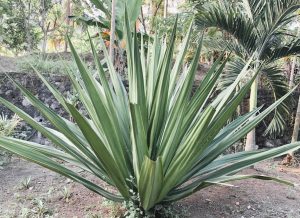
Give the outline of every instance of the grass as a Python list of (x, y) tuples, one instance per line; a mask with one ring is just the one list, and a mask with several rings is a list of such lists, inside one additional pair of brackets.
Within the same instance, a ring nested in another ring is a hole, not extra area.
[(17, 61), (18, 68), (19, 68), (21, 72), (33, 72), (32, 66), (36, 68), (38, 71), (42, 73), (64, 75), (66, 74), (65, 70), (65, 66), (67, 66), (71, 68), (72, 69), (76, 69), (76, 66), (74, 62), (69, 60), (63, 59), (63, 58), (56, 60), (49, 58), (48, 57), (44, 58), (40, 55), (33, 55), (26, 57), (22, 58)]

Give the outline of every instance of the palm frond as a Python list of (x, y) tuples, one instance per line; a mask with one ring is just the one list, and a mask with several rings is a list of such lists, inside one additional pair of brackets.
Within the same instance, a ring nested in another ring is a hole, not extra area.
[[(219, 90), (223, 90), (227, 87), (231, 85), (235, 80), (239, 74), (246, 64), (246, 63), (244, 60), (244, 59), (238, 57), (233, 60), (229, 62), (226, 66), (225, 70), (221, 75), (218, 81), (218, 88)], [(241, 83), (239, 86), (243, 86), (242, 84), (246, 82), (245, 81), (241, 81)]]
[(239, 12), (239, 8), (233, 6), (229, 4), (222, 3), (218, 3), (207, 7), (205, 11), (199, 12), (196, 16), (196, 23), (198, 26), (209, 27), (217, 27), (225, 31), (233, 36), (247, 51), (251, 51), (256, 48), (256, 44), (257, 38), (256, 33), (255, 26), (248, 16), (244, 16)]
[(269, 56), (267, 57), (263, 57), (270, 63), (276, 61), (282, 58), (288, 57), (300, 54), (300, 39), (296, 40), (295, 41), (283, 46), (278, 46), (280, 47), (274, 48), (269, 54), (265, 54)]
[(266, 1), (265, 8), (263, 13), (256, 25), (259, 35), (259, 39), (261, 46), (259, 53), (262, 55), (269, 49), (270, 40), (277, 36), (277, 34), (281, 32), (283, 28), (285, 28), (298, 14), (294, 13), (300, 8), (300, 2), (297, 0), (285, 0), (283, 1), (278, 0), (274, 1)]
[[(275, 65), (271, 65), (264, 67), (262, 70), (263, 74), (262, 75), (269, 87), (272, 91), (271, 92), (273, 96), (274, 101), (275, 101), (285, 95), (289, 90), (289, 88), (287, 80), (281, 68)], [(286, 128), (287, 124), (286, 120), (290, 114), (292, 99), (293, 98), (289, 97), (281, 104), (277, 107), (272, 116), (273, 117), (264, 133), (266, 135), (268, 135), (272, 137), (281, 136), (282, 136)]]

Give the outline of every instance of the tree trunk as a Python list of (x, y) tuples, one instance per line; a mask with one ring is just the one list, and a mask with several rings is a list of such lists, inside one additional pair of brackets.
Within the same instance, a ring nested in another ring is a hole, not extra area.
[(164, 3), (164, 18), (167, 18), (168, 8), (168, 0), (165, 0)]
[(291, 141), (292, 143), (298, 141), (299, 128), (300, 124), (300, 94), (299, 96), (297, 110), (295, 120), (294, 126), (293, 133)]
[[(28, 46), (28, 50), (31, 54), (33, 46), (32, 37), (30, 32), (31, 26), (30, 22), (31, 20), (31, 1), (29, 1), (28, 4), (28, 13), (26, 17), (27, 21), (26, 22), (25, 32), (26, 30), (26, 37)], [(24, 5), (25, 7), (25, 4)]]
[(111, 20), (110, 37), (110, 46), (109, 51), (111, 60), (114, 64), (114, 49), (115, 33), (115, 26), (116, 10), (116, 0), (112, 0), (112, 13)]
[(46, 53), (47, 47), (47, 31), (44, 31), (42, 46), (42, 55), (44, 58)]
[[(70, 25), (70, 21), (69, 17), (71, 14), (71, 0), (67, 0), (66, 7), (66, 22), (67, 30), (67, 34), (69, 34), (69, 30), (68, 29)], [(67, 52), (68, 48), (68, 44), (66, 39), (64, 45), (64, 52)]]
[[(251, 89), (249, 103), (249, 111), (253, 111), (257, 106), (258, 88), (259, 76), (258, 74), (251, 87)], [(252, 131), (247, 134), (246, 141), (245, 151), (249, 151), (256, 150), (257, 148), (256, 142), (255, 129), (252, 130)]]
[[(291, 140), (291, 143), (293, 143), (297, 141), (298, 141), (299, 130), (300, 122), (300, 96), (299, 94), (298, 103), (295, 119), (294, 125), (293, 132)], [(294, 157), (294, 153), (292, 152), (288, 154), (289, 156), (293, 158)], [(295, 66), (295, 62), (296, 62), (295, 60), (297, 59), (293, 60), (294, 68)]]
[(289, 84), (289, 89), (291, 89), (293, 87), (294, 83), (295, 68), (296, 62), (296, 57), (295, 55), (292, 59), (292, 64), (290, 73)]
[(154, 33), (155, 31), (154, 32), (155, 24), (155, 20), (157, 19), (155, 19), (158, 14), (162, 14), (161, 12), (162, 10), (160, 9), (162, 4), (163, 0), (158, 1), (160, 2), (154, 1), (150, 1), (150, 11), (152, 12), (150, 12), (152, 16), (149, 17), (151, 17), (150, 22), (149, 31), (150, 33)]
[[(298, 141), (299, 130), (300, 122), (300, 96), (299, 94), (297, 110), (295, 119), (293, 131), (292, 136), (291, 143)], [(295, 161), (294, 152), (290, 152), (282, 161), (281, 163), (284, 165), (291, 166), (298, 161)]]
[(45, 57), (46, 50), (47, 44), (47, 27), (45, 26), (46, 22), (46, 15), (45, 0), (42, 0), (41, 3), (41, 21), (40, 25), (43, 32), (43, 36), (42, 49), (42, 56)]

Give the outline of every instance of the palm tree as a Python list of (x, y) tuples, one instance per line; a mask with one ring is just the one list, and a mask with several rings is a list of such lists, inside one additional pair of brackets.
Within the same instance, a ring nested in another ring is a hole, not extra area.
[[(296, 114), (294, 124), (292, 136), (291, 141), (292, 143), (298, 141), (299, 130), (300, 124), (300, 97), (299, 95), (298, 101)], [(297, 59), (298, 58), (294, 57), (293, 60), (292, 64), (291, 77), (289, 85), (291, 89), (291, 87), (294, 81), (294, 77), (295, 73), (294, 73), (296, 65)], [(290, 152), (283, 161), (284, 162), (288, 165), (292, 164), (292, 161), (293, 163), (295, 159), (294, 155), (294, 152)]]
[[(197, 26), (205, 28), (212, 27), (216, 27), (227, 34), (231, 36), (229, 40), (218, 42), (213, 42), (215, 47), (218, 44), (234, 52), (236, 58), (231, 62), (228, 73), (232, 79), (238, 71), (236, 70), (242, 68), (247, 60), (252, 57), (257, 63), (251, 66), (253, 70), (262, 66), (261, 70), (252, 86), (250, 96), (250, 111), (257, 107), (257, 98), (258, 84), (261, 77), (265, 80), (271, 89), (275, 100), (286, 93), (289, 89), (288, 84), (279, 64), (278, 66), (278, 61), (282, 58), (298, 54), (300, 53), (300, 42), (299, 38), (292, 34), (287, 33), (289, 25), (297, 16), (296, 12), (300, 7), (300, 0), (225, 0), (223, 1), (216, 1), (206, 5), (202, 4), (198, 6), (197, 16)], [(288, 103), (286, 102), (281, 104), (275, 112), (271, 121), (264, 134), (275, 135), (282, 135), (286, 125), (284, 115), (289, 113)], [(255, 130), (247, 134), (246, 150), (252, 150), (256, 148), (255, 134)], [(227, 83), (230, 81), (222, 81)], [(201, 0), (195, 2), (202, 2)]]

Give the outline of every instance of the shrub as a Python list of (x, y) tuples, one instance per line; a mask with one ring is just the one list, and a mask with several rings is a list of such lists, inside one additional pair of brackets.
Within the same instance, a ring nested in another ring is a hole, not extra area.
[[(14, 130), (19, 123), (20, 122), (20, 118), (19, 117), (15, 115), (10, 119), (9, 119), (7, 115), (3, 114), (1, 115), (0, 116), (0, 137), (3, 136), (9, 136), (13, 135), (14, 131)], [(11, 158), (11, 153), (6, 151), (7, 150), (1, 150), (0, 148), (0, 166), (5, 165), (10, 162)]]
[[(82, 104), (89, 115), (85, 117), (56, 90), (41, 74), (37, 73), (65, 109), (74, 118), (75, 124), (63, 118), (47, 107), (25, 88), (15, 81), (16, 85), (31, 102), (51, 123), (53, 128), (44, 127), (5, 99), (0, 100), (4, 104), (55, 144), (59, 149), (17, 139), (0, 137), (0, 146), (42, 166), (61, 174), (83, 185), (110, 200), (130, 202), (131, 208), (135, 207), (141, 216), (150, 213), (156, 205), (177, 201), (211, 185), (222, 184), (230, 181), (251, 178), (289, 183), (278, 179), (260, 175), (234, 175), (239, 171), (260, 161), (281, 155), (289, 151), (299, 148), (300, 143), (295, 143), (265, 151), (248, 151), (222, 156), (223, 152), (235, 142), (242, 138), (283, 101), (288, 94), (263, 111), (259, 108), (235, 119), (231, 123), (227, 122), (248, 91), (257, 73), (248, 70), (251, 60), (247, 64), (234, 83), (219, 94), (214, 93), (216, 82), (226, 63), (221, 57), (213, 65), (194, 93), (192, 89), (201, 49), (202, 38), (193, 59), (189, 66), (182, 67), (184, 57), (188, 47), (192, 28), (192, 24), (173, 63), (174, 42), (176, 34), (176, 23), (171, 36), (161, 39), (156, 36), (153, 42), (138, 44), (136, 33), (132, 34), (128, 22), (125, 28), (127, 55), (129, 87), (128, 93), (113, 66), (102, 39), (100, 41), (109, 71), (110, 81), (106, 76), (92, 41), (91, 46), (98, 72), (99, 80), (95, 79), (82, 61), (69, 40), (70, 47), (79, 71), (67, 71)], [(118, 190), (118, 192), (108, 190), (78, 174), (66, 165), (60, 164), (56, 160), (66, 161), (96, 176), (104, 182)], [(253, 76), (236, 94), (235, 89), (241, 79), (245, 78), (250, 72)]]
[(2, 115), (0, 115), (0, 136), (10, 136), (12, 135), (14, 130), (21, 120), (16, 114), (10, 119), (9, 120), (8, 116), (2, 113)]

